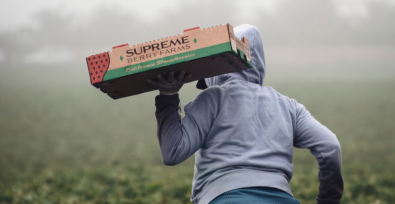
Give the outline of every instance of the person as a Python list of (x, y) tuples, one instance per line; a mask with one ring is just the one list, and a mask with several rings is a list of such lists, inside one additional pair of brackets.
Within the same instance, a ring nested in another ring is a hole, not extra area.
[(191, 75), (181, 71), (176, 78), (173, 72), (169, 73), (167, 78), (160, 75), (148, 82), (158, 86), (160, 93), (155, 99), (156, 115), (158, 126), (157, 135), (160, 147), (163, 163), (170, 166), (179, 164), (195, 153), (195, 162), (191, 201), (198, 204), (267, 203), (275, 204), (279, 203), (296, 204), (300, 202), (293, 197), (289, 184), (293, 173), (293, 147), (302, 148), (308, 148), (318, 161), (319, 169), (319, 192), (316, 199), (318, 204), (336, 204), (340, 203), (343, 191), (343, 182), (341, 172), (341, 148), (336, 136), (327, 128), (318, 122), (306, 109), (302, 104), (279, 93), (270, 87), (262, 86), (266, 71), (264, 52), (260, 32), (256, 27), (249, 25), (242, 25), (234, 28), (235, 34), (239, 38), (246, 36), (249, 42), (252, 64), (252, 68), (199, 80), (198, 87), (205, 89), (198, 94), (196, 98), (184, 107), (185, 117), (181, 118), (179, 111), (179, 99), (178, 92), (184, 83)]

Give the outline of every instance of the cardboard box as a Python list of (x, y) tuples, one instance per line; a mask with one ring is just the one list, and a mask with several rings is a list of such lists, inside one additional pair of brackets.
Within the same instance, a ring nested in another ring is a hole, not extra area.
[(155, 79), (158, 74), (166, 76), (169, 71), (174, 71), (177, 75), (182, 69), (187, 73), (193, 73), (189, 82), (226, 73), (242, 70), (252, 67), (250, 52), (247, 38), (238, 39), (234, 34), (233, 28), (230, 24), (201, 29), (198, 27), (185, 30), (182, 34), (160, 39), (132, 46), (126, 44), (113, 47), (112, 51), (90, 56), (86, 58), (88, 66), (91, 84), (114, 99), (126, 97), (154, 90), (158, 90), (156, 86), (152, 85), (145, 80), (149, 79)]

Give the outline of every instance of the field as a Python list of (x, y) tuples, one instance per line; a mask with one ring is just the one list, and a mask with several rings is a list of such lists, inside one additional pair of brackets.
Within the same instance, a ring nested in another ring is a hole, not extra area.
[[(157, 93), (153, 92), (114, 101), (89, 84), (88, 74), (84, 65), (69, 64), (60, 66), (38, 65), (10, 66), (0, 65), (0, 203), (60, 203), (131, 203), (136, 204), (189, 203), (194, 160), (193, 156), (179, 166), (169, 167), (162, 165), (156, 134), (156, 127), (154, 98)], [(395, 203), (395, 116), (395, 69), (385, 64), (336, 64), (334, 65), (298, 67), (269, 65), (264, 85), (273, 87), (281, 93), (295, 99), (304, 104), (311, 113), (337, 135), (342, 147), (345, 191), (342, 203), (353, 204), (384, 204)], [(318, 191), (317, 163), (308, 150), (295, 149), (294, 164), (294, 176), (291, 181), (293, 195), (304, 204), (313, 204)], [(181, 100), (184, 105), (194, 98), (199, 91), (194, 88), (195, 83), (185, 85), (181, 92)]]

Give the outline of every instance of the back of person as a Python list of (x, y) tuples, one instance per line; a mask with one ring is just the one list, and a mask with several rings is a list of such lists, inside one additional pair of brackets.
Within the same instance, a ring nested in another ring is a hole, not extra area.
[(195, 172), (192, 185), (191, 202), (202, 204), (210, 203), (217, 204), (228, 202), (235, 196), (241, 199), (233, 203), (251, 203), (255, 199), (264, 203), (299, 203), (292, 196), (289, 182), (292, 177), (293, 167), (292, 163), (293, 153), (293, 147), (308, 148), (317, 159), (320, 170), (319, 178), (320, 182), (320, 190), (317, 199), (317, 203), (339, 203), (342, 195), (343, 185), (341, 174), (341, 156), (340, 145), (335, 135), (328, 129), (313, 118), (304, 106), (291, 99), (280, 94), (270, 87), (261, 87), (266, 73), (266, 66), (260, 32), (257, 28), (249, 25), (243, 25), (235, 28), (235, 35), (240, 38), (244, 36), (249, 40), (253, 68), (204, 79), (206, 87), (196, 98), (185, 106), (185, 116), (182, 120), (178, 114), (178, 94), (166, 95), (160, 95), (156, 97), (158, 128), (158, 139), (160, 144), (163, 162), (167, 165), (176, 165), (195, 153)]
[[(211, 128), (202, 147), (196, 152), (195, 157), (196, 167), (194, 181), (194, 195), (205, 192), (201, 199), (210, 198), (236, 188), (242, 188), (254, 186), (267, 186), (279, 189), (291, 194), (289, 182), (292, 176), (293, 138), (295, 122), (295, 107), (296, 103), (278, 93), (270, 87), (263, 87), (254, 83), (238, 80), (232, 80), (218, 87), (210, 87), (207, 91), (211, 91), (210, 88), (221, 89), (223, 97), (219, 103), (219, 107)], [(185, 108), (186, 113), (191, 112), (188, 104)]]

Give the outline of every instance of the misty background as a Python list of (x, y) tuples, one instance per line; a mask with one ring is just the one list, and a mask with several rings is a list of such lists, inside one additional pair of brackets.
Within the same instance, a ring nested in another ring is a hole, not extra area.
[(261, 30), (269, 71), (271, 64), (305, 64), (342, 63), (372, 63), (376, 62), (387, 63), (389, 67), (394, 66), (395, 40), (395, 1), (375, 0), (327, 0), (321, 1), (305, 0), (295, 1), (291, 0), (267, 1), (195, 1), (191, 0), (151, 1), (47, 1), (43, 0), (35, 1), (1, 1), (0, 6), (1, 15), (0, 32), (0, 63), (11, 66), (22, 64), (51, 64), (72, 62), (81, 65), (85, 63), (84, 58), (90, 55), (111, 50), (112, 46), (127, 43), (131, 45), (182, 33), (184, 29), (198, 26), (202, 28), (229, 23), (235, 26), (246, 23), (257, 26)]
[[(34, 0), (0, 0), (0, 203), (101, 203), (176, 204), (189, 203), (193, 173), (194, 156), (177, 166), (169, 167), (163, 165), (156, 136), (155, 103), (156, 91), (115, 100), (91, 86), (85, 57), (111, 50), (113, 46), (127, 43), (132, 45), (179, 34), (186, 29), (198, 26), (202, 28), (229, 23), (235, 27), (245, 23), (257, 26), (261, 30), (267, 68), (264, 84), (305, 105), (314, 117), (336, 134), (342, 147), (342, 171), (345, 185), (342, 203), (390, 204), (394, 202), (395, 170), (395, 93), (395, 0), (211, 0), (152, 0), (136, 1), (114, 0)], [(318, 189), (318, 170), (316, 161), (309, 151), (294, 148), (294, 175), (290, 183), (294, 196), (304, 204), (314, 204)], [(195, 88), (196, 81), (185, 85), (180, 92), (181, 103), (185, 104), (194, 99), (200, 91)]]

